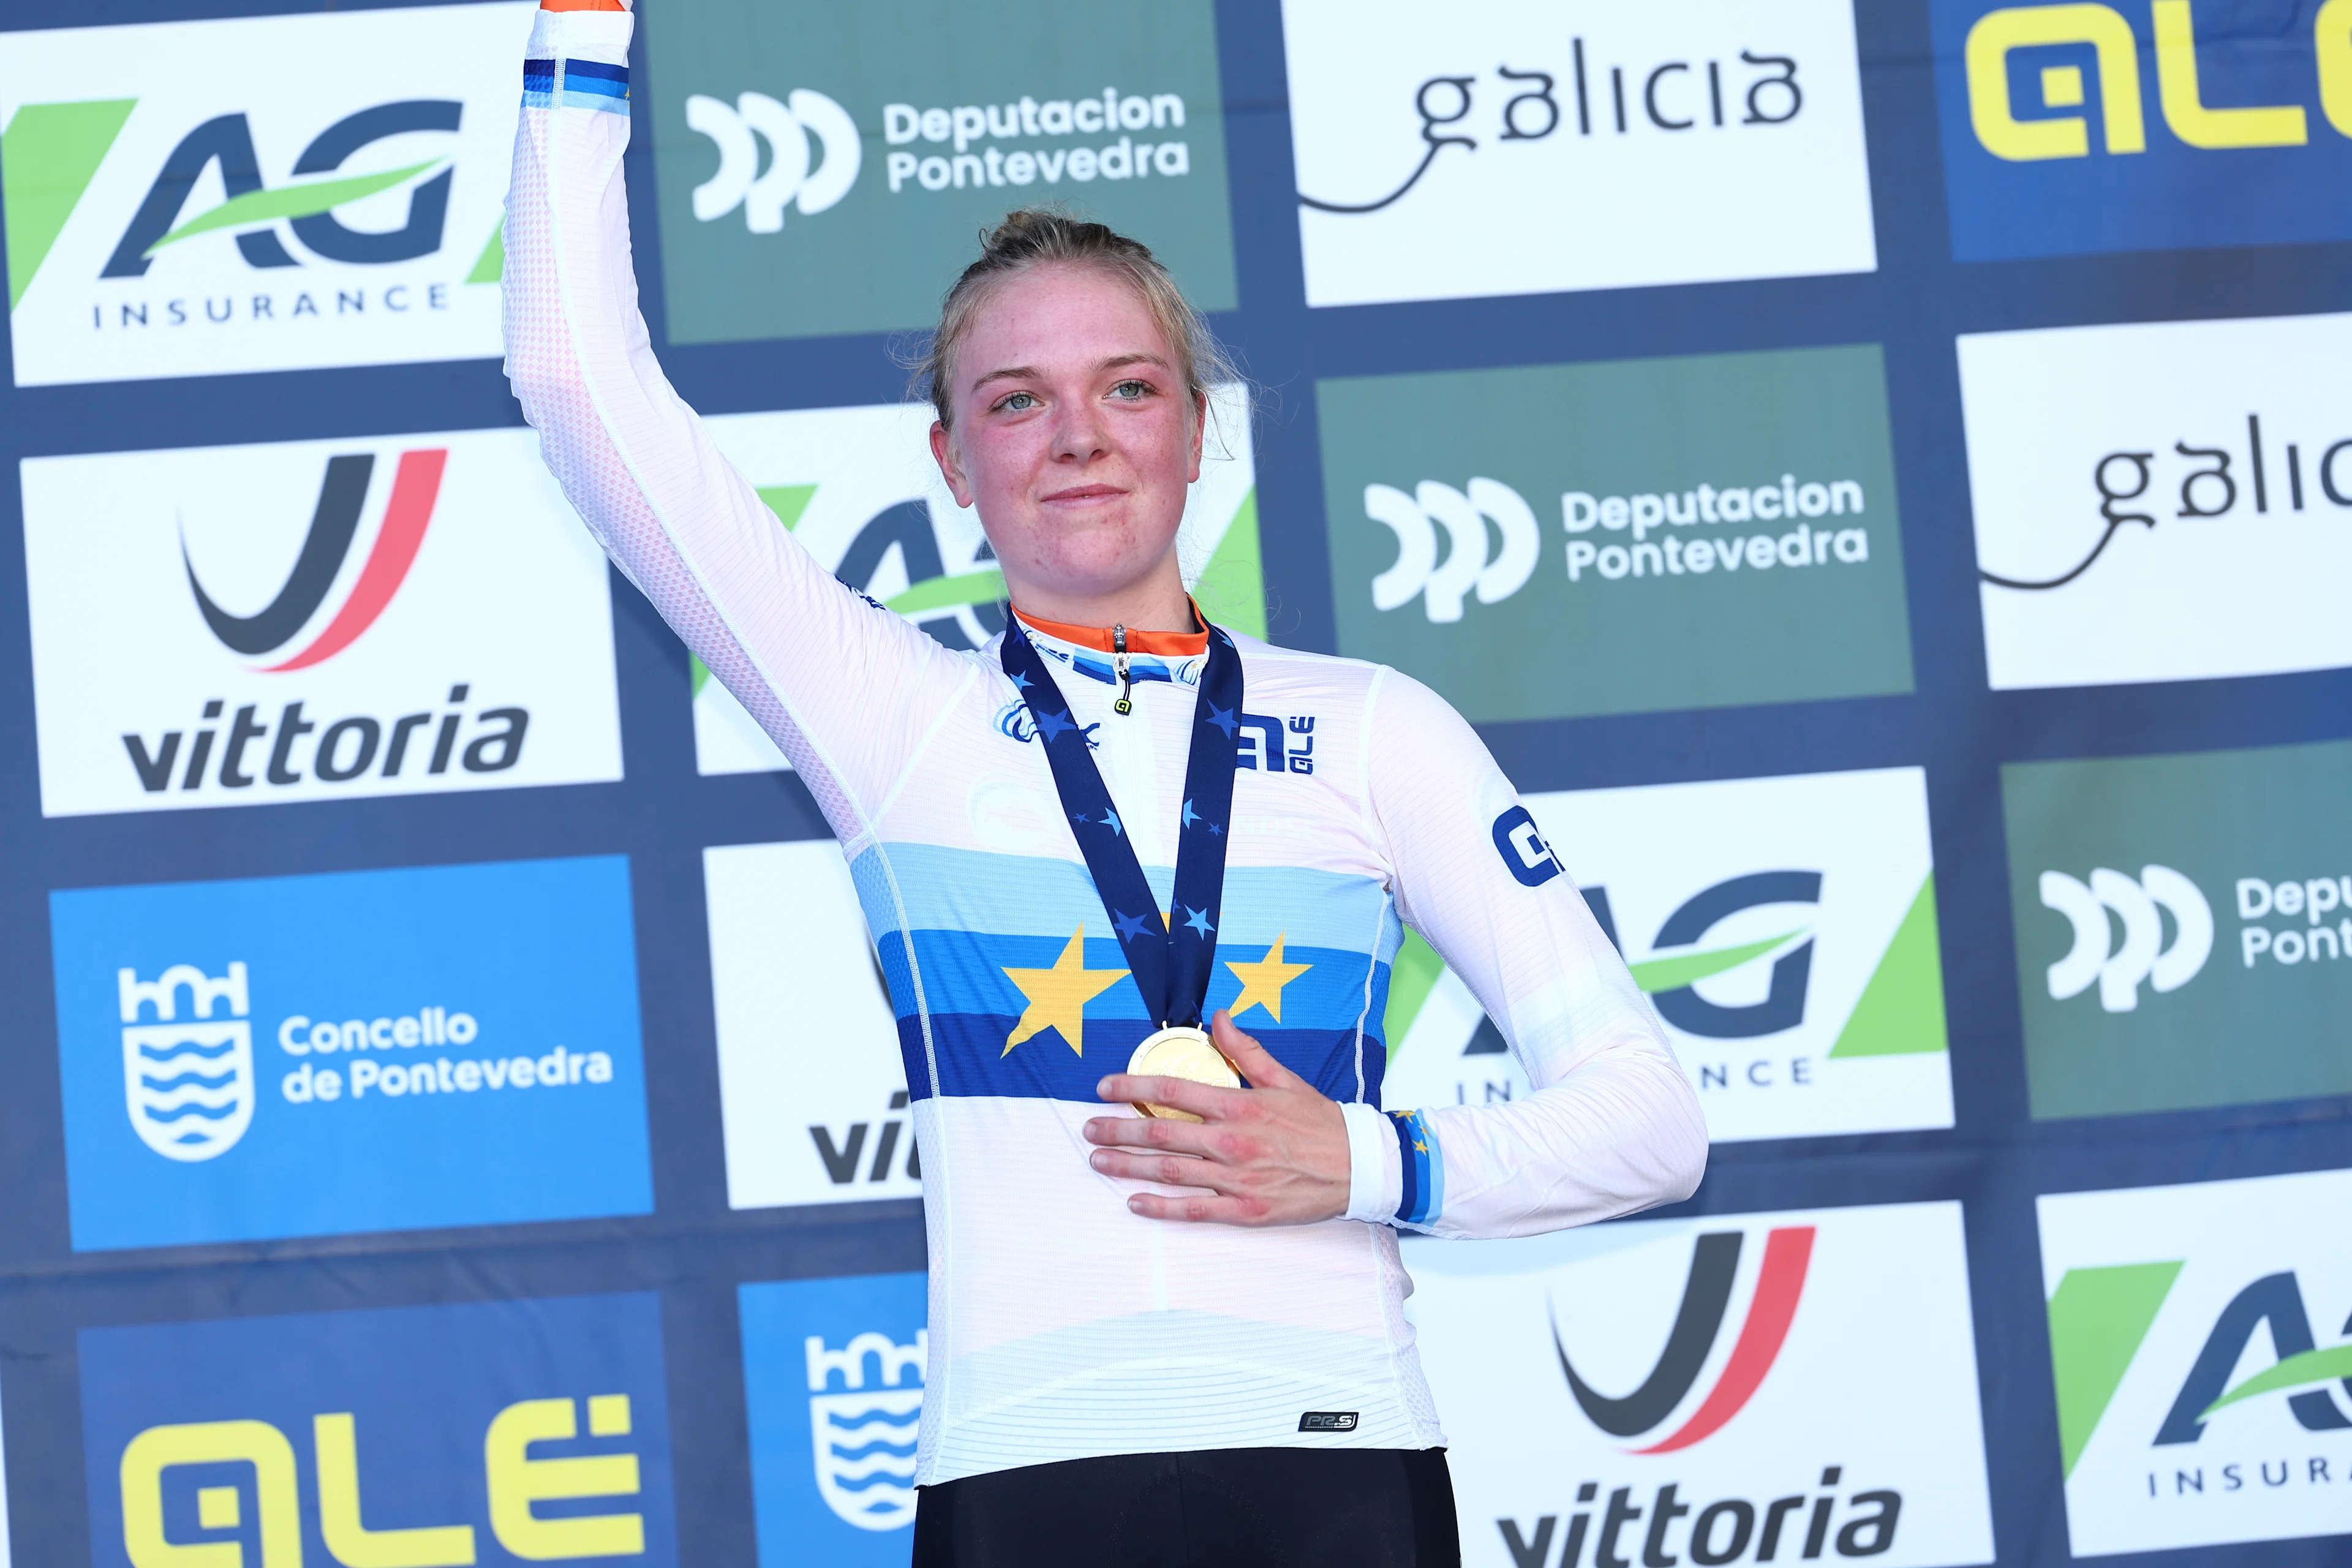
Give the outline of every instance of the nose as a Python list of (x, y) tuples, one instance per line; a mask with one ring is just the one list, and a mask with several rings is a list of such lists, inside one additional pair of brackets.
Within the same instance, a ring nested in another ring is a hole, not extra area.
[(1081, 467), (1108, 452), (1108, 428), (1101, 411), (1091, 399), (1082, 397), (1063, 402), (1054, 430), (1053, 456), (1055, 460)]

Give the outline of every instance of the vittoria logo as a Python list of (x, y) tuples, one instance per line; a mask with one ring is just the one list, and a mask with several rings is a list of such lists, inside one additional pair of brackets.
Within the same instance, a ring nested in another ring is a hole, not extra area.
[(2352, 565), (2352, 425), (2342, 405), (2337, 368), (2352, 352), (2352, 315), (2158, 322), (1970, 335), (1958, 340), (1990, 684), (2007, 689), (2248, 676), (2352, 665), (2352, 618), (2339, 613), (2340, 585)]
[(0, 140), (8, 198), (9, 295), (19, 384), (451, 358), (497, 353), (499, 202), (515, 113), (500, 66), (528, 26), (526, 7), (491, 5), (390, 14), (257, 18), (11, 34), (0, 47)]
[[(950, 649), (978, 649), (1003, 629), (1003, 577), (974, 513), (956, 506), (939, 476), (928, 447), (929, 415), (900, 405), (720, 416), (706, 423), (723, 453), (755, 481), (761, 499), (803, 545), (845, 584), (908, 616)], [(1266, 629), (1246, 404), (1230, 389), (1215, 395), (1201, 479), (1192, 489), (1181, 534), (1183, 563), (1196, 598), (1214, 623), (1260, 636)], [(735, 698), (697, 662), (692, 686), (698, 770), (707, 774), (780, 769), (789, 764)], [(1244, 731), (1242, 766), (1312, 773), (1313, 718), (1284, 717), (1297, 728), (1286, 734)], [(1015, 740), (1028, 739), (1026, 712), (1014, 704), (996, 716), (1000, 731)], [(1109, 678), (1108, 660), (1080, 665), (1079, 675)], [(1146, 660), (1144, 668), (1183, 679), (1188, 669)], [(1286, 720), (1252, 717), (1251, 725), (1281, 724)]]
[(1415, 1240), (1404, 1244), (1417, 1288), (1411, 1306), (1431, 1384), (1444, 1409), (1465, 1542), (1479, 1560), (1528, 1567), (1863, 1560), (1909, 1564), (1982, 1563), (1992, 1554), (1958, 1205), (1922, 1205), (1657, 1221), (1491, 1245), (1475, 1261)]
[[(1808, 0), (1763, 12), (1722, 0), (1641, 8), (1580, 0), (1519, 0), (1441, 13), (1394, 0), (1292, 0), (1282, 9), (1307, 303), (1321, 306), (1868, 270), (1875, 262), (1851, 10), (1843, 0)], [(1480, 236), (1478, 243), (1433, 246), (1416, 240), (1433, 232)]]
[[(23, 465), (44, 804), (48, 814), (158, 809), (618, 777), (620, 763), (604, 564), (538, 462), (528, 433), (496, 431), (353, 448), (339, 443), (33, 459)], [(534, 590), (518, 598), (508, 585), (527, 577)]]
[(2352, 1273), (2335, 1241), (2352, 1174), (2332, 1172), (2193, 1185), (2045, 1196), (2038, 1201), (2054, 1386), (2072, 1542), (2078, 1556), (2342, 1532), (2352, 1491)]
[(929, 1352), (926, 1278), (920, 1272), (741, 1285), (738, 1291), (760, 1559), (769, 1564), (812, 1560), (871, 1568), (904, 1563), (916, 1508), (916, 1447)]
[(626, 864), (608, 858), (62, 891), (50, 899), (73, 1244), (83, 1250), (644, 1212), (651, 1205)]
[(1685, 1400), (1708, 1362), (1726, 1321), (1746, 1237), (1738, 1230), (1704, 1232), (1694, 1242), (1690, 1269), (1665, 1346), (1646, 1378), (1633, 1392), (1615, 1399), (1601, 1394), (1579, 1376), (1555, 1326), (1554, 1336), (1560, 1369), (1586, 1418), (1612, 1436), (1643, 1441), (1631, 1451), (1648, 1455), (1678, 1451), (1710, 1437), (1740, 1413), (1763, 1383), (1780, 1352), (1799, 1306), (1816, 1234), (1813, 1226), (1784, 1226), (1765, 1235), (1763, 1257), (1729, 1358), (1721, 1362), (1711, 1388), (1685, 1421), (1661, 1436), (1654, 1431)]
[[(1949, 1125), (1952, 1116), (1924, 778), (1916, 769), (1535, 795), (1495, 821), (1490, 833), (1506, 869), (1529, 888), (1571, 874), (1601, 936), (1619, 948), (1698, 1090), (1715, 1140), (1795, 1136), (1893, 1127)], [(1485, 1103), (1517, 1098), (1529, 1089), (1500, 1030), (1425, 943), (1409, 933), (1393, 963), (1384, 1026), (1392, 1053), (1385, 1083), (1394, 1103)]]

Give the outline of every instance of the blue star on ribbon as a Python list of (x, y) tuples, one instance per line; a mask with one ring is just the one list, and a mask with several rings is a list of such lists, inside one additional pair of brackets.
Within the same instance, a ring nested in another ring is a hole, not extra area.
[(1222, 826), (1212, 822), (1210, 826), (1210, 831), (1213, 836), (1222, 836)]
[(1059, 738), (1061, 733), (1075, 731), (1077, 727), (1066, 713), (1047, 713), (1040, 711), (1035, 715), (1038, 727), (1045, 741), (1049, 742)]
[(1182, 805), (1181, 814), (1181, 825), (1185, 827), (1189, 827), (1196, 821), (1201, 819), (1191, 800), (1187, 799)]
[(1130, 940), (1139, 938), (1150, 928), (1147, 917), (1120, 914), (1114, 912), (1114, 926), (1122, 940)]
[(1219, 709), (1211, 703), (1209, 722), (1221, 730), (1229, 739), (1237, 733), (1238, 724), (1233, 710)]
[(1015, 672), (1010, 678), (1018, 689), (1025, 693), (1031, 688), (1032, 682), (1024, 675)]
[(1197, 910), (1184, 909), (1185, 919), (1183, 923), (1204, 938), (1213, 933), (1215, 928), (1208, 921), (1205, 909)]
[(1123, 834), (1123, 826), (1114, 808), (1107, 807), (1105, 818), (1101, 819), (1101, 825), (1108, 826), (1113, 832), (1115, 836)]

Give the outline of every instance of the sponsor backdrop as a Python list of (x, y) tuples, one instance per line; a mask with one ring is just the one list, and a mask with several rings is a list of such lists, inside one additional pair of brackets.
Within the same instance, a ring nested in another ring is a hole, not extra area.
[[(665, 365), (776, 515), (833, 572), (958, 648), (1000, 629), (1002, 578), (980, 527), (939, 485), (900, 365), (984, 223), (1038, 200), (1098, 214), (1158, 247), (1238, 353), (1255, 395), (1223, 394), (1182, 546), (1212, 616), (1284, 643), (1396, 665), (1468, 714), (1525, 795), (1516, 865), (1553, 849), (1658, 1012), (1715, 1136), (1707, 1183), (1679, 1208), (1571, 1235), (1488, 1245), (1408, 1242), (1415, 1320), (1454, 1461), (1466, 1562), (1486, 1568), (1822, 1563), (2049, 1564), (2093, 1556), (2305, 1568), (2343, 1559), (2352, 1508), (2352, 0), (1346, 1), (644, 3), (627, 173), (644, 302)], [(591, 545), (540, 465), (499, 368), (499, 216), (530, 5), (284, 0), (0, 1), (0, 235), (8, 282), (0, 514), (0, 1564), (905, 1563), (926, 1347), (920, 1164), (891, 1021), (846, 874), (801, 780)], [(1444, 956), (1409, 934), (1387, 999), (1391, 1104), (1502, 1102), (1528, 1083)], [(1305, 733), (1251, 737), (1251, 764), (1312, 768)]]

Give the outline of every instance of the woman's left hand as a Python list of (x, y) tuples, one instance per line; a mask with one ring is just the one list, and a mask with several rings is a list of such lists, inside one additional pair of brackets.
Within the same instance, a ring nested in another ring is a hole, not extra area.
[(1093, 1169), (1101, 1174), (1200, 1190), (1191, 1194), (1130, 1194), (1129, 1211), (1151, 1218), (1250, 1226), (1307, 1224), (1339, 1216), (1347, 1211), (1349, 1194), (1349, 1149), (1346, 1124), (1339, 1105), (1281, 1064), (1221, 1011), (1212, 1020), (1213, 1039), (1252, 1088), (1223, 1089), (1165, 1077), (1116, 1074), (1102, 1079), (1097, 1091), (1105, 1101), (1152, 1103), (1189, 1111), (1204, 1119), (1200, 1123), (1139, 1116), (1096, 1118), (1083, 1128), (1087, 1142), (1100, 1146), (1089, 1156)]

